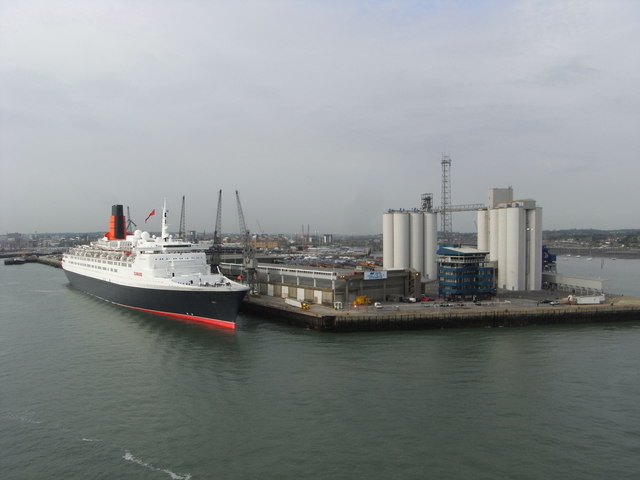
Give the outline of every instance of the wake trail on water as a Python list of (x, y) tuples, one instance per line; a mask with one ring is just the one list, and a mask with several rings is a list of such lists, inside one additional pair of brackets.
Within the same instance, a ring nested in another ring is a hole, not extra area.
[(89, 437), (78, 435), (71, 429), (56, 422), (48, 422), (39, 418), (33, 410), (23, 411), (7, 411), (0, 413), (0, 418), (44, 429), (67, 441), (78, 441), (98, 444), (103, 448), (119, 451), (125, 450), (121, 458), (127, 461), (145, 468), (151, 471), (159, 472), (167, 474), (173, 480), (191, 480), (192, 476), (188, 473), (177, 473), (167, 468), (157, 467), (152, 464), (134, 456), (129, 450), (98, 438)]
[(164, 468), (160, 468), (153, 465), (135, 457), (128, 451), (125, 451), (124, 459), (130, 462), (137, 464), (150, 470), (155, 471), (166, 473), (174, 480), (190, 480), (192, 475), (188, 474), (180, 474)]
[(8, 412), (3, 412), (2, 417), (11, 420), (21, 422), (28, 424), (32, 424), (37, 425), (42, 423), (42, 421), (36, 419), (34, 413), (31, 411), (10, 411)]

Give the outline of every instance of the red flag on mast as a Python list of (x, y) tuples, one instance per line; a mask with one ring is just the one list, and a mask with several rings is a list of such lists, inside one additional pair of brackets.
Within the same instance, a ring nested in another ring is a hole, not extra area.
[(151, 216), (155, 215), (155, 209), (153, 209), (149, 214), (145, 220), (145, 224), (148, 221)]

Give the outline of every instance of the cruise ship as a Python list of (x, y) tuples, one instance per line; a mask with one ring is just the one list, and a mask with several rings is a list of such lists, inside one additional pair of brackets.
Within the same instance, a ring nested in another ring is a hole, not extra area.
[(137, 229), (133, 234), (126, 232), (126, 222), (122, 205), (113, 205), (109, 232), (102, 238), (89, 244), (71, 248), (62, 258), (62, 267), (71, 285), (75, 288), (112, 303), (129, 308), (175, 318), (233, 329), (242, 300), (250, 288), (228, 278), (217, 271), (213, 272), (206, 260), (206, 254), (199, 245), (174, 238), (168, 233), (166, 201), (162, 213), (162, 231), (159, 237)]

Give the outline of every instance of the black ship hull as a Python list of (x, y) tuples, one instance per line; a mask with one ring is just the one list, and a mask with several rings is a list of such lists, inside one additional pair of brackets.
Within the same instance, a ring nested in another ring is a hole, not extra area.
[(120, 285), (113, 282), (109, 282), (65, 270), (65, 274), (73, 287), (104, 300), (126, 307), (180, 319), (230, 328), (235, 328), (235, 320), (246, 291), (197, 291), (167, 290), (135, 287)]

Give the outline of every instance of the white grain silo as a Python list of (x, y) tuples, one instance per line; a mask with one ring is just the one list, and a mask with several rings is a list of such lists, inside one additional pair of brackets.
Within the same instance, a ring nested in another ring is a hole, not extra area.
[(477, 249), (481, 251), (489, 251), (489, 214), (488, 210), (485, 209), (477, 211)]
[(491, 189), (488, 195), (487, 214), (486, 218), (479, 210), (477, 223), (478, 231), (478, 249), (483, 250), (486, 242), (488, 242), (489, 260), (497, 263), (497, 287), (510, 290), (539, 290), (542, 284), (542, 209), (537, 207), (534, 199), (513, 200), (513, 191), (510, 187), (505, 189)]
[(404, 211), (396, 211), (393, 215), (394, 220), (393, 249), (393, 268), (410, 268), (410, 220), (408, 212)]
[(542, 287), (542, 208), (538, 207), (527, 211), (527, 224), (526, 228), (528, 253), (527, 264), (527, 290), (540, 290)]
[(499, 210), (494, 208), (489, 210), (489, 253), (490, 251), (489, 260), (492, 261), (498, 261), (499, 245)]
[(410, 246), (410, 267), (419, 272), (423, 272), (424, 264), (424, 212), (415, 210), (410, 213), (410, 233), (411, 237)]
[(424, 267), (422, 271), (424, 277), (430, 280), (436, 279), (437, 274), (437, 257), (436, 253), (437, 249), (437, 214), (432, 212), (424, 212)]
[(394, 246), (393, 237), (394, 239), (394, 219), (393, 212), (390, 211), (383, 214), (383, 269), (389, 269), (393, 268)]
[(524, 208), (517, 206), (505, 209), (507, 217), (507, 243), (506, 266), (506, 279), (505, 277), (506, 288), (510, 290), (523, 290), (527, 287), (525, 286), (526, 250), (526, 237), (525, 222), (526, 216)]
[(497, 210), (498, 212), (498, 253), (497, 257), (498, 263), (498, 288), (506, 288), (506, 277), (507, 255), (507, 212), (505, 208), (501, 208)]

